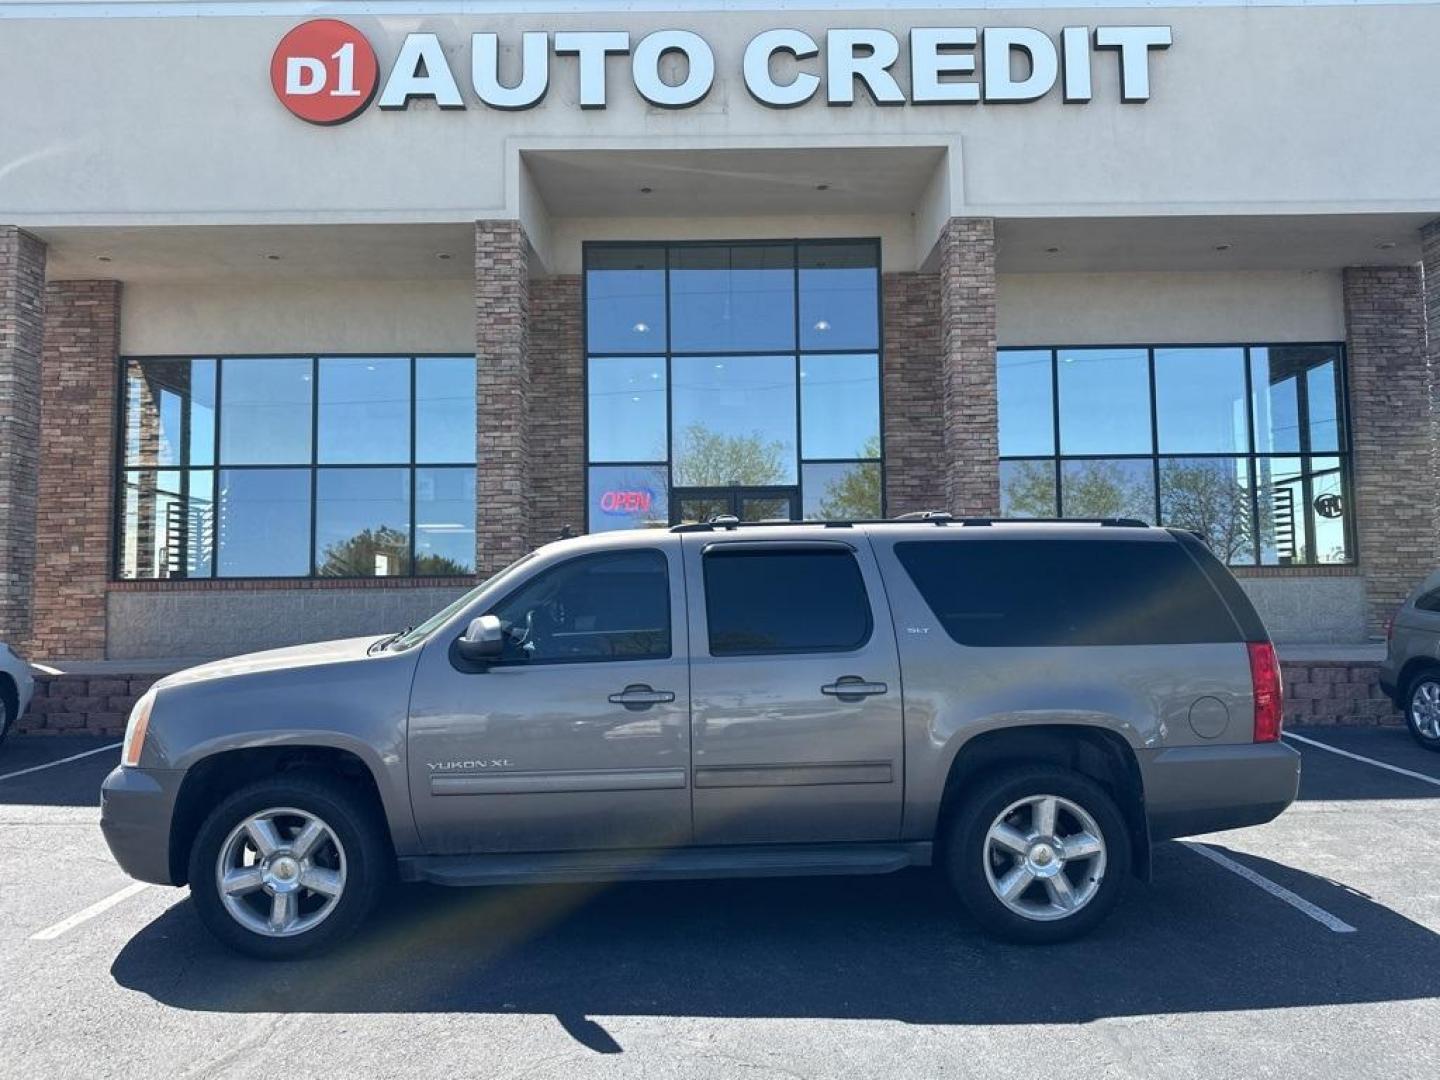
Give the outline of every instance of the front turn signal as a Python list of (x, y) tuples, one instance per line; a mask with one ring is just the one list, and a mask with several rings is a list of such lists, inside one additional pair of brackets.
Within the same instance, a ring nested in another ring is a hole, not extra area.
[(126, 767), (138, 767), (141, 756), (156, 695), (155, 691), (151, 688), (133, 706), (128, 720), (122, 748), (121, 764)]

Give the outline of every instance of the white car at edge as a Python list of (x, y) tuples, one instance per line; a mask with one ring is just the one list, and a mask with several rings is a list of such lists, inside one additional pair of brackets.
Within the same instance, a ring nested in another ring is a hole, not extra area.
[(0, 641), (0, 743), (23, 714), (33, 695), (34, 679), (28, 663), (19, 657), (4, 643)]

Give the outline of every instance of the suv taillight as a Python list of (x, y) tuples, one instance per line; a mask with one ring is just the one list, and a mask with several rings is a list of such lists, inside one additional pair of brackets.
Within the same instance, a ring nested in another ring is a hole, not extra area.
[(1258, 743), (1279, 741), (1283, 719), (1283, 698), (1281, 673), (1274, 645), (1269, 641), (1247, 643), (1251, 673), (1254, 702), (1254, 724), (1253, 741)]

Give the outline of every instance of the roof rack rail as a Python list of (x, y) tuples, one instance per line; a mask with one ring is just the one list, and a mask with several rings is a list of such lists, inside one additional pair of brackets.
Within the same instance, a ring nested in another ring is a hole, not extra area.
[(959, 523), (965, 526), (986, 526), (994, 524), (1027, 524), (1031, 523), (1054, 524), (1091, 524), (1105, 527), (1150, 528), (1149, 523), (1136, 518), (1120, 517), (976, 517), (961, 519)]
[(1085, 524), (1121, 528), (1149, 528), (1149, 523), (1139, 519), (1122, 517), (1106, 518), (1051, 518), (983, 517), (956, 518), (944, 511), (921, 511), (909, 513), (892, 518), (838, 520), (834, 521), (796, 521), (770, 520), (750, 522), (740, 521), (733, 515), (717, 515), (704, 522), (688, 523), (672, 526), (669, 531), (676, 533), (727, 531), (758, 528), (807, 526), (830, 529), (843, 529), (861, 525), (891, 525), (900, 524), (973, 527), (983, 527), (1000, 524)]
[(669, 532), (676, 533), (731, 531), (740, 528), (750, 529), (755, 528), (807, 526), (830, 529), (848, 529), (858, 524), (877, 523), (868, 519), (839, 520), (831, 521), (807, 520), (796, 521), (790, 520), (770, 519), (758, 521), (740, 521), (733, 515), (714, 515), (704, 522), (689, 522), (671, 526)]

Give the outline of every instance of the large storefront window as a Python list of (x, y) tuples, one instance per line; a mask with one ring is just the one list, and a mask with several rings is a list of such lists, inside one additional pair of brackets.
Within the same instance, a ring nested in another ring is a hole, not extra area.
[(373, 577), (470, 575), (475, 567), (475, 482), (476, 378), (474, 357), (298, 356), (127, 360), (126, 365), (117, 576), (121, 578)]
[(745, 520), (874, 518), (882, 515), (879, 248), (874, 241), (806, 241), (657, 245), (586, 245), (588, 526), (591, 531), (653, 526), (732, 513)]
[(1000, 467), (1002, 514), (1023, 517), (1129, 517), (1195, 530), (1231, 565), (1309, 565), (1353, 562), (1341, 345), (1323, 345), (1002, 349), (998, 356)]

